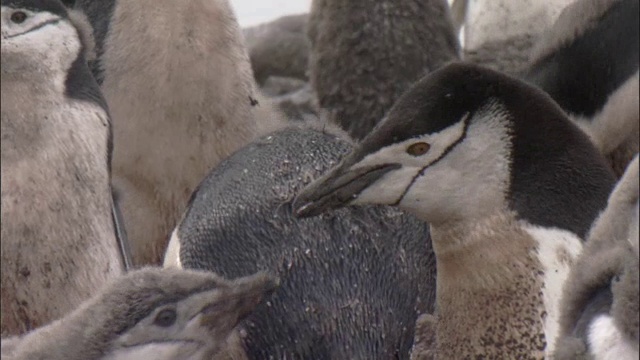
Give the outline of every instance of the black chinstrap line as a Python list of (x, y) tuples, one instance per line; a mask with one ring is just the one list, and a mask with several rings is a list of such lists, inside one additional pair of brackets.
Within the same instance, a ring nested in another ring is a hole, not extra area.
[(391, 206), (398, 206), (404, 198), (410, 189), (418, 178), (424, 175), (426, 169), (440, 161), (444, 157), (466, 138), (467, 133), (470, 122), (472, 117), (471, 113), (467, 112), (463, 121), (464, 121), (463, 133), (457, 140), (447, 147), (443, 153), (433, 161), (420, 169), (403, 192), (396, 202), (392, 203)]

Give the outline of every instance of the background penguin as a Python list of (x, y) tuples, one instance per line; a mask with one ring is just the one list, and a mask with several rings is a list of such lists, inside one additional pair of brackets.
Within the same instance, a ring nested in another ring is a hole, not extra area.
[(561, 329), (556, 360), (589, 358), (602, 359), (638, 359), (639, 325), (639, 298), (638, 277), (639, 269), (636, 231), (638, 224), (638, 157), (637, 155), (611, 195), (607, 207), (594, 224), (583, 253), (572, 269), (565, 288), (562, 304), (562, 316)]
[(109, 166), (111, 139), (108, 110), (96, 83), (87, 67), (84, 53), (88, 45), (80, 41), (89, 37), (79, 35), (76, 24), (58, 0), (2, 0), (1, 83), (1, 146), (2, 218), (1, 237), (2, 335), (18, 334), (58, 318), (75, 308), (109, 280), (122, 272), (123, 267), (113, 227)]
[(306, 26), (308, 19), (308, 13), (299, 15), (290, 15), (281, 17), (269, 23), (260, 25), (243, 30), (243, 34), (246, 41), (251, 63), (255, 78), (259, 85), (263, 86), (269, 76), (288, 77), (308, 81), (307, 70), (309, 51), (309, 41), (306, 35)]
[(361, 139), (369, 132), (407, 88), (425, 74), (452, 60), (458, 59), (460, 50), (446, 0), (313, 0), (308, 25), (308, 33), (311, 44), (310, 62), (309, 67), (311, 83), (317, 95), (318, 105), (330, 122), (336, 123), (356, 139)]
[[(467, 0), (464, 27), (464, 35), (465, 47), (469, 49), (475, 49), (488, 42), (495, 41), (501, 41), (520, 36), (534, 36), (547, 27), (551, 26), (564, 8), (576, 0), (498, 0)], [(459, 0), (455, 2), (463, 2)]]
[(437, 266), (437, 352), (443, 358), (544, 358), (546, 352), (551, 352), (557, 331), (558, 299), (572, 260), (582, 248), (581, 240), (604, 205), (615, 180), (605, 161), (584, 134), (567, 119), (561, 109), (542, 91), (501, 73), (469, 64), (452, 64), (444, 67), (421, 80), (396, 103), (387, 116), (341, 163), (301, 192), (293, 205), (298, 216), (309, 216), (353, 204), (393, 204), (429, 222)]
[(629, 162), (638, 151), (640, 105), (638, 92), (639, 44), (639, 0), (578, 0), (563, 11), (554, 25), (539, 42), (529, 69), (524, 76), (527, 80), (545, 90), (590, 136), (601, 152), (607, 156), (617, 174), (621, 175)]
[(242, 34), (229, 2), (225, 0), (193, 0), (183, 1), (161, 0), (125, 0), (98, 2), (83, 0), (80, 5), (93, 23), (98, 51), (97, 77), (102, 79), (102, 90), (109, 104), (114, 122), (114, 150), (113, 161), (114, 185), (121, 193), (121, 208), (132, 250), (133, 262), (138, 265), (160, 262), (171, 230), (177, 222), (192, 191), (209, 170), (224, 158), (259, 135), (277, 126), (280, 119), (257, 91)]
[(516, 74), (525, 69), (529, 61), (532, 49), (544, 30), (550, 27), (563, 9), (575, 0), (456, 0), (452, 5), (452, 12), (456, 19), (464, 17), (462, 33), (463, 47), (463, 58), (467, 61), (485, 66), (511, 74)]
[[(188, 359), (199, 360), (209, 360), (223, 348), (233, 330), (257, 305), (270, 296), (277, 285), (277, 279), (263, 274), (257, 274), (229, 281), (210, 273), (172, 269), (147, 268), (130, 272), (115, 281), (75, 311), (62, 319), (18, 338), (2, 339), (3, 358), (19, 360), (36, 359), (65, 360), (131, 359), (178, 360)], [(11, 348), (4, 349), (6, 341)]]
[(389, 207), (370, 207), (343, 210), (320, 218), (297, 220), (291, 214), (291, 201), (298, 190), (314, 177), (338, 161), (350, 148), (348, 143), (329, 133), (301, 126), (289, 128), (263, 137), (240, 150), (224, 161), (205, 178), (193, 195), (185, 215), (173, 234), (165, 260), (165, 266), (212, 270), (226, 277), (236, 277), (262, 270), (278, 274), (282, 283), (268, 304), (258, 307), (242, 326), (243, 344), (249, 359), (408, 359), (413, 341), (414, 325), (418, 314), (433, 311), (435, 280), (435, 266), (426, 224)]
[(274, 107), (278, 108), (289, 121), (303, 120), (308, 121), (317, 121), (317, 108), (315, 96), (311, 87), (308, 82), (308, 62), (310, 47), (306, 32), (308, 14), (282, 16), (270, 22), (252, 27), (243, 29), (243, 31), (255, 77), (264, 95), (268, 97)]

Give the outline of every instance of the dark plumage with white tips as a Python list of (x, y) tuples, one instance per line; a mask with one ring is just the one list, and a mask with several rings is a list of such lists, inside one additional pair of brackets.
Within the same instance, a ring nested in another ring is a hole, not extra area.
[(277, 273), (283, 282), (267, 306), (260, 306), (242, 326), (242, 342), (249, 359), (365, 359), (369, 360), (408, 359), (414, 338), (414, 325), (419, 314), (433, 311), (435, 299), (435, 265), (427, 224), (396, 209), (380, 206), (349, 209), (311, 219), (295, 219), (290, 206), (297, 192), (312, 179), (333, 165), (350, 149), (350, 145), (336, 136), (334, 131), (326, 132), (304, 126), (289, 128), (262, 138), (240, 150), (224, 161), (205, 178), (194, 193), (181, 222), (173, 233), (164, 265), (210, 270), (228, 277), (242, 276), (259, 270)]

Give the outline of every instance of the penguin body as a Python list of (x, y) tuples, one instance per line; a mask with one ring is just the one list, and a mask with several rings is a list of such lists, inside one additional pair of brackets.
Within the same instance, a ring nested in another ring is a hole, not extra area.
[(433, 311), (435, 283), (433, 255), (430, 245), (428, 227), (413, 217), (388, 207), (365, 207), (358, 209), (346, 209), (334, 215), (299, 221), (292, 216), (290, 204), (296, 192), (313, 177), (339, 160), (350, 148), (349, 143), (334, 136), (334, 131), (326, 132), (304, 126), (288, 128), (257, 140), (225, 160), (205, 178), (193, 196), (184, 217), (174, 232), (165, 261), (166, 266), (213, 270), (227, 277), (241, 276), (261, 269), (277, 274), (283, 282), (268, 306), (258, 308), (243, 326), (243, 344), (249, 359), (282, 358), (327, 359), (408, 359), (413, 342), (415, 324), (418, 314)]
[(337, 124), (355, 139), (363, 139), (407, 88), (425, 74), (450, 61), (458, 59), (460, 49), (446, 0), (403, 0), (383, 1), (313, 0), (307, 29), (311, 45), (309, 68), (311, 84), (316, 92), (319, 107), (330, 122)]
[[(98, 77), (103, 79), (101, 87), (109, 104), (114, 122), (114, 148), (113, 169), (114, 185), (121, 194), (120, 206), (131, 245), (134, 265), (160, 263), (171, 231), (178, 221), (190, 194), (212, 166), (260, 134), (279, 126), (279, 117), (257, 90), (241, 31), (229, 2), (216, 0), (162, 1), (141, 1), (119, 0), (99, 4), (89, 1), (80, 1), (80, 7), (86, 11), (95, 28), (98, 51)], [(104, 23), (108, 26), (105, 34)]]
[(252, 67), (256, 81), (260, 86), (264, 86), (269, 77), (273, 76), (293, 78), (308, 81), (307, 67), (308, 69), (309, 44), (305, 30), (308, 19), (308, 14), (283, 16), (266, 24), (262, 24), (251, 28), (243, 29), (243, 34), (246, 41)]
[(596, 359), (634, 359), (638, 357), (639, 325), (638, 319), (640, 307), (638, 291), (638, 276), (639, 270), (637, 246), (638, 208), (638, 158), (636, 155), (611, 195), (606, 209), (601, 213), (590, 232), (584, 251), (572, 269), (564, 290), (561, 308), (560, 337), (555, 359), (562, 360), (591, 356)]
[(2, 0), (2, 115), (1, 122), (2, 144), (2, 301), (2, 335), (17, 335), (59, 318), (75, 308), (109, 280), (122, 272), (123, 267), (113, 226), (109, 163), (111, 150), (111, 133), (108, 109), (96, 83), (86, 65), (84, 44), (78, 27), (58, 0), (36, 1), (18, 1)]

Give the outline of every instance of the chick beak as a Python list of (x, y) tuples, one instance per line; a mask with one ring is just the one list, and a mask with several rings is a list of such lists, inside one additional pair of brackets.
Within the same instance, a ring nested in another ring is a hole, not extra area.
[(201, 324), (206, 325), (210, 325), (216, 323), (219, 319), (221, 312), (232, 316), (236, 323), (240, 322), (252, 313), (258, 305), (266, 299), (270, 297), (279, 286), (279, 280), (276, 278), (265, 273), (259, 273), (236, 281), (233, 289), (224, 295), (224, 299), (209, 304), (201, 310), (202, 316)]

